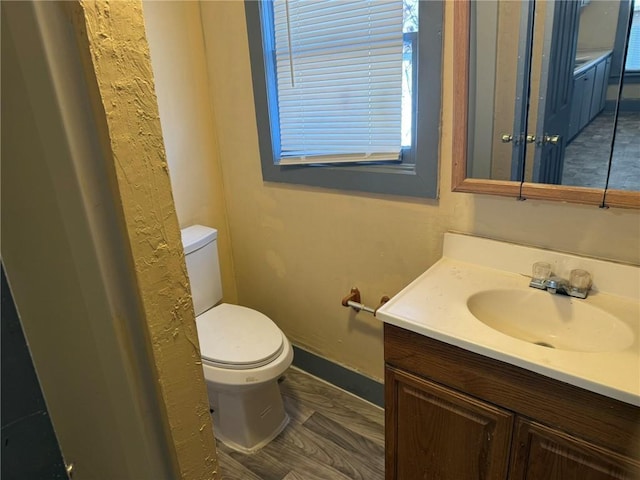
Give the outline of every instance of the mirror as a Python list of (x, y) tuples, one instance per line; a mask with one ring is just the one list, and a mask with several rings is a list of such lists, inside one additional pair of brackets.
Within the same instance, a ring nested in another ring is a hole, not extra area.
[[(456, 2), (455, 62), (456, 74), (454, 117), (455, 139), (464, 138), (468, 142), (454, 142), (453, 190), (530, 198), (553, 199), (603, 205), (605, 188), (607, 205), (640, 208), (640, 108), (640, 83), (633, 83), (634, 62), (627, 65), (623, 91), (620, 87), (627, 44), (635, 45), (628, 35), (634, 16), (640, 14), (630, 0), (586, 0), (564, 1), (542, 0), (514, 2), (508, 0)], [(640, 40), (640, 18), (634, 31)], [(612, 149), (614, 139), (621, 143)]]

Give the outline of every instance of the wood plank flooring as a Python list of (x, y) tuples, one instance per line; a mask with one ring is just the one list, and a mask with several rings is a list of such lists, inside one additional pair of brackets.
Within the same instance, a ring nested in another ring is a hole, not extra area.
[(380, 480), (384, 478), (384, 413), (382, 409), (328, 384), (292, 366), (286, 373), (281, 385), (286, 410), (291, 419), (289, 424), (279, 436), (258, 452), (248, 455), (233, 451), (220, 442), (216, 442), (222, 480)]

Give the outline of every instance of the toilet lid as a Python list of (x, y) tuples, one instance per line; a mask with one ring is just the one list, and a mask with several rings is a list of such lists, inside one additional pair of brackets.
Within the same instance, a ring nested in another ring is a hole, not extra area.
[(203, 313), (196, 318), (201, 354), (204, 361), (224, 368), (235, 369), (244, 369), (255, 368), (269, 363), (281, 353), (284, 347), (283, 334), (273, 321), (263, 314), (249, 308), (227, 304), (222, 304)]

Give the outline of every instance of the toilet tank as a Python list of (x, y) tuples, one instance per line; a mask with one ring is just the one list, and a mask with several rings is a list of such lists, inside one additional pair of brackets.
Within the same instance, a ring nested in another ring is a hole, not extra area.
[(222, 299), (222, 289), (217, 248), (217, 230), (212, 228), (200, 225), (194, 225), (181, 230), (182, 241), (184, 250), (187, 270), (190, 282), (193, 301), (196, 316), (213, 307)]

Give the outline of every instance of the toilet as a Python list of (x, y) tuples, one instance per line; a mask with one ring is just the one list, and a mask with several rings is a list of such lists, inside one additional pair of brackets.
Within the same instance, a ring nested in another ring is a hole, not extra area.
[(190, 281), (204, 374), (216, 437), (230, 448), (246, 453), (252, 453), (260, 449), (278, 435), (285, 427), (289, 420), (284, 408), (278, 380), (292, 362), (293, 350), (287, 338), (271, 319), (259, 312), (249, 308), (224, 303), (217, 305), (223, 297), (217, 249), (217, 230), (202, 225), (194, 225), (181, 230), (187, 270)]

